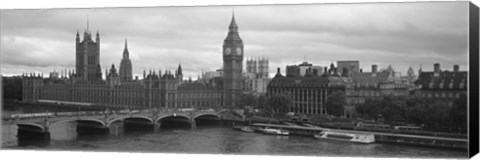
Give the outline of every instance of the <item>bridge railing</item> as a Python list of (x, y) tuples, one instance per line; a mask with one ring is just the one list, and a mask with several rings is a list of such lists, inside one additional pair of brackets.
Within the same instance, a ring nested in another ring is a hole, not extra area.
[(74, 116), (81, 117), (85, 116), (106, 115), (104, 114), (111, 115), (123, 115), (146, 114), (152, 114), (153, 112), (162, 113), (213, 113), (218, 111), (213, 108), (203, 108), (199, 109), (193, 108), (163, 108), (161, 109), (154, 109), (132, 110), (128, 109), (120, 110), (116, 110), (94, 111), (87, 111), (65, 112), (54, 112), (32, 113), (13, 114), (9, 115), (2, 115), (2, 120), (15, 120), (32, 119), (41, 118), (62, 117), (76, 117)]

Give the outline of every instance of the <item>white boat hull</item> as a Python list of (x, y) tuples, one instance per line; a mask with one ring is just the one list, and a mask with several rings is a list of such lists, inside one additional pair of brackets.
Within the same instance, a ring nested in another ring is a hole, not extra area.
[(265, 134), (276, 135), (288, 136), (289, 135), (289, 131), (285, 130), (273, 129), (263, 129), (263, 131), (261, 131)]
[(315, 138), (332, 140), (350, 142), (359, 143), (364, 144), (368, 144), (376, 142), (373, 134), (361, 134), (349, 133), (339, 132), (323, 131), (322, 133), (313, 135)]

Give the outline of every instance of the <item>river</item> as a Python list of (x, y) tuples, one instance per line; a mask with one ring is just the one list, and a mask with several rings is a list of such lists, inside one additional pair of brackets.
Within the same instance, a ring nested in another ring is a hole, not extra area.
[(22, 146), (18, 145), (16, 137), (17, 127), (13, 124), (3, 123), (2, 128), (2, 146), (4, 149), (41, 150), (62, 150), (85, 151), (117, 151), (140, 152), (177, 153), (195, 153), (228, 154), (267, 155), (288, 155), (311, 156), (333, 156), (362, 157), (405, 157), (428, 158), (467, 158), (467, 151), (411, 146), (377, 143), (368, 145), (334, 141), (322, 140), (318, 140), (310, 137), (288, 136), (279, 136), (265, 135), (257, 133), (249, 133), (231, 130), (231, 127), (223, 126), (199, 126), (195, 129), (184, 128), (180, 128), (161, 129), (157, 132), (123, 132), (122, 123), (118, 123), (111, 126), (109, 135), (96, 136), (78, 136), (75, 129), (76, 125), (75, 122), (65, 122), (50, 128), (51, 136), (51, 140), (46, 143), (34, 143), (30, 145)]

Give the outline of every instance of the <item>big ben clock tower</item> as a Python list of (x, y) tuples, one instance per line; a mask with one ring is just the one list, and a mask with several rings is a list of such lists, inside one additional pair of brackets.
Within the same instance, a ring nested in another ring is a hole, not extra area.
[(224, 106), (234, 108), (239, 107), (242, 90), (241, 82), (242, 78), (243, 59), (243, 55), (244, 47), (243, 42), (238, 33), (238, 27), (235, 21), (234, 15), (232, 15), (232, 19), (229, 27), (229, 31), (227, 36), (224, 41), (223, 46), (223, 72), (224, 72), (223, 76), (224, 80), (223, 84), (224, 90)]

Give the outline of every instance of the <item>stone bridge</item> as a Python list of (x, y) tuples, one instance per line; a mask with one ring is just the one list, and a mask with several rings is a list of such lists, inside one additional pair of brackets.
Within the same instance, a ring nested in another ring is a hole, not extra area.
[(121, 114), (106, 114), (88, 115), (74, 114), (70, 116), (59, 117), (53, 116), (49, 116), (37, 118), (16, 120), (16, 123), (18, 127), (18, 135), (19, 139), (24, 138), (48, 139), (50, 138), (50, 134), (49, 130), (59, 124), (74, 121), (77, 125), (77, 132), (80, 134), (94, 134), (99, 133), (104, 134), (109, 132), (111, 125), (117, 122), (123, 122), (124, 128), (127, 130), (157, 130), (165, 123), (181, 123), (189, 125), (192, 128), (196, 128), (197, 121), (207, 120), (214, 121), (222, 120), (224, 113), (215, 111), (156, 111), (158, 112), (150, 111), (144, 111), (144, 112)]

